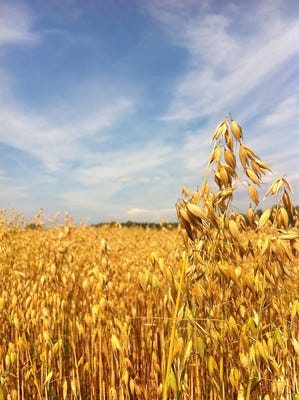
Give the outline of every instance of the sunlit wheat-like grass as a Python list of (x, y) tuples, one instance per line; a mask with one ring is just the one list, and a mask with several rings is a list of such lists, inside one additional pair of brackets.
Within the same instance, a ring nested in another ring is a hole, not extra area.
[[(87, 399), (230, 399), (299, 400), (299, 244), (298, 215), (292, 204), (292, 188), (285, 178), (276, 179), (265, 194), (275, 199), (275, 206), (257, 214), (256, 209), (260, 204), (259, 191), (264, 173), (270, 173), (270, 167), (245, 143), (242, 128), (232, 119), (220, 122), (212, 136), (213, 146), (202, 183), (193, 194), (186, 186), (176, 208), (181, 226), (174, 230), (165, 223), (159, 230), (108, 224), (100, 227), (74, 226), (68, 217), (62, 226), (45, 228), (42, 212), (36, 218), (34, 229), (29, 229), (19, 214), (0, 212), (0, 399), (26, 400)], [(249, 205), (246, 215), (239, 213), (233, 203), (234, 192), (247, 188)]]

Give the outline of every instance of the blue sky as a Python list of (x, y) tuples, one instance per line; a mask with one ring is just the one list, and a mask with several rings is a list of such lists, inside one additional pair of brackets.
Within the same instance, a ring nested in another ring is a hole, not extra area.
[[(199, 185), (211, 150), (210, 138), (217, 124), (231, 112), (243, 128), (245, 140), (273, 170), (273, 175), (266, 178), (262, 190), (266, 190), (271, 181), (283, 175), (289, 180), (298, 200), (299, 186), (299, 39), (299, 2), (295, 0), (243, 1), (144, 0), (134, 1), (48, 0), (0, 1), (0, 209), (13, 207), (28, 219), (42, 208), (49, 219), (58, 211), (70, 214), (76, 222), (92, 223), (111, 219), (145, 221), (176, 220), (175, 205), (185, 184), (192, 192)], [(243, 193), (235, 205), (242, 211), (249, 204)]]

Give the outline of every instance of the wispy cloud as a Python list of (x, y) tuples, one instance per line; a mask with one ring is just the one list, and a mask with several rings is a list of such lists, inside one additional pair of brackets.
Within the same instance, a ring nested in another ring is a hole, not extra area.
[(269, 111), (267, 115), (261, 120), (261, 126), (268, 128), (273, 128), (275, 129), (282, 128), (287, 125), (289, 128), (292, 124), (295, 128), (296, 122), (296, 118), (298, 114), (299, 104), (299, 99), (294, 96), (287, 98), (282, 100), (275, 109), (271, 112)]
[(141, 222), (155, 221), (158, 222), (164, 220), (174, 220), (174, 218), (176, 214), (175, 208), (163, 209), (146, 209), (134, 208), (128, 210), (127, 213), (128, 218), (134, 220), (132, 221)]
[(16, 205), (16, 204), (19, 200), (24, 201), (24, 199), (28, 199), (30, 196), (27, 191), (27, 189), (25, 185), (17, 185), (13, 182), (7, 177), (4, 174), (0, 173), (0, 185), (1, 197), (1, 201), (5, 204), (11, 200), (12, 198), (15, 199), (15, 203), (11, 204), (10, 202), (11, 206)]
[(131, 100), (119, 99), (111, 99), (111, 103), (90, 114), (80, 114), (80, 111), (74, 112), (74, 116), (72, 120), (68, 119), (69, 115), (61, 116), (59, 124), (55, 124), (55, 113), (53, 116), (37, 114), (33, 112), (26, 111), (16, 104), (3, 105), (0, 111), (0, 122), (2, 128), (0, 132), (0, 141), (10, 146), (30, 154), (40, 161), (44, 167), (50, 171), (54, 171), (63, 168), (65, 162), (76, 160), (80, 157), (80, 152), (83, 157), (80, 140), (87, 137), (94, 137), (97, 145), (108, 140), (108, 136), (103, 131), (119, 121), (124, 114), (130, 110), (132, 105)]
[(27, 9), (19, 4), (12, 2), (4, 2), (2, 1), (0, 5), (0, 46), (6, 45), (19, 44), (34, 44), (39, 43), (40, 39), (40, 35), (32, 30), (32, 24), (33, 20), (32, 16)]
[(112, 101), (112, 104), (107, 104), (103, 109), (99, 109), (97, 112), (93, 112), (90, 116), (88, 115), (82, 118), (82, 119), (76, 127), (76, 136), (93, 135), (110, 127), (117, 123), (121, 116), (128, 112), (132, 109), (132, 103), (129, 99), (121, 98), (117, 98)]
[(107, 153), (102, 152), (95, 155), (98, 160), (95, 165), (87, 166), (78, 171), (76, 179), (83, 184), (94, 184), (105, 181), (112, 183), (114, 180), (121, 184), (134, 183), (144, 179), (143, 176), (144, 172), (153, 172), (155, 168), (165, 163), (165, 158), (171, 151), (171, 147), (162, 144), (158, 142), (151, 142), (153, 143), (148, 143), (141, 149), (134, 149), (127, 148), (120, 151), (111, 151)]
[[(224, 70), (228, 68), (225, 64), (223, 73), (217, 73), (214, 65), (208, 65), (203, 70), (196, 69), (188, 73), (177, 89), (173, 103), (166, 118), (171, 119), (179, 119), (188, 120), (215, 113), (229, 106), (233, 108), (247, 95), (266, 79), (270, 73), (277, 73), (282, 66), (299, 50), (299, 45), (292, 45), (292, 39), (299, 36), (299, 27), (297, 26), (285, 33), (282, 37), (273, 39), (259, 48), (252, 48), (249, 53), (243, 55), (236, 53), (233, 48), (226, 52), (228, 59), (230, 54), (232, 55), (232, 65), (229, 71)], [(230, 62), (229, 60), (223, 60), (223, 63)], [(217, 45), (221, 46), (221, 42)]]
[(0, 171), (0, 182), (5, 182), (9, 181), (9, 179), (6, 175), (5, 171), (1, 170)]
[[(155, 4), (151, 9), (152, 14), (162, 23), (166, 31), (173, 39), (174, 43), (181, 45), (186, 50), (189, 57), (189, 67), (178, 82), (169, 111), (164, 117), (165, 119), (187, 121), (216, 113), (220, 110), (234, 109), (247, 96), (254, 90), (264, 83), (270, 75), (275, 76), (281, 82), (285, 81), (287, 70), (283, 69), (286, 63), (298, 55), (299, 47), (297, 37), (299, 37), (299, 27), (298, 20), (293, 22), (278, 20), (277, 9), (268, 7), (267, 24), (262, 20), (252, 21), (249, 12), (255, 10), (248, 10), (248, 15), (239, 15), (240, 4), (229, 7), (220, 15), (215, 8), (208, 7), (206, 3), (193, 14), (191, 6), (188, 13), (183, 9), (178, 8), (177, 2), (162, 2), (162, 5)], [(244, 24), (242, 35), (234, 30), (236, 20)], [(276, 27), (275, 31), (268, 28), (271, 24)], [(265, 87), (271, 91), (271, 87), (266, 84)]]

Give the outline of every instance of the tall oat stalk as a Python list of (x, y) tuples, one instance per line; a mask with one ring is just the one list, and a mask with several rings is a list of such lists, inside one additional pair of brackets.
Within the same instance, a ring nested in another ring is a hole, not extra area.
[(180, 305), (182, 289), (184, 284), (185, 272), (188, 265), (188, 258), (186, 252), (183, 252), (181, 272), (180, 273), (180, 278), (179, 285), (177, 293), (175, 307), (172, 320), (171, 334), (168, 353), (167, 361), (167, 365), (164, 383), (163, 386), (163, 395), (162, 399), (167, 400), (168, 390), (168, 385), (171, 368), (173, 359), (173, 355), (175, 336), (177, 325), (177, 321), (178, 313)]

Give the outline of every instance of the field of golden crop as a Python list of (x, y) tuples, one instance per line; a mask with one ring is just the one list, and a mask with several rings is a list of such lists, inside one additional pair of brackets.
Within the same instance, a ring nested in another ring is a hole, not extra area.
[[(149, 229), (106, 226), (99, 228), (66, 226), (39, 230), (1, 228), (0, 331), (0, 370), (2, 386), (7, 392), (10, 399), (161, 399), (168, 355), (173, 315), (182, 267), (182, 238), (176, 229)], [(250, 398), (283, 399), (298, 399), (299, 353), (299, 328), (298, 253), (291, 263), (283, 254), (285, 273), (273, 262), (265, 263), (265, 258), (249, 250), (246, 263), (239, 260), (209, 264), (208, 260), (201, 262), (196, 252), (186, 269), (177, 319), (169, 383), (168, 398), (221, 399), (245, 398), (247, 388), (250, 383)], [(253, 231), (247, 231), (249, 239), (256, 242)]]
[(246, 217), (230, 207), (237, 179), (235, 148), (232, 142), (232, 131), (239, 143), (241, 163), (248, 179), (248, 192), (252, 201), (258, 204), (258, 188), (261, 176), (269, 167), (248, 147), (242, 144), (241, 132), (223, 122), (217, 128), (213, 136), (216, 141), (208, 165), (216, 165), (213, 171), (217, 192), (204, 180), (202, 187), (191, 195), (187, 188), (183, 189), (184, 198), (178, 202), (177, 208), (180, 225), (177, 229), (165, 223), (159, 230), (108, 224), (100, 227), (74, 226), (68, 217), (63, 225), (48, 228), (35, 226), (31, 229), (23, 225), (19, 217), (2, 213), (0, 220), (0, 400), (107, 400), (126, 399), (273, 400), (299, 400), (299, 246), (298, 213), (291, 204), (291, 187), (284, 178), (278, 179), (271, 185), (267, 195), (276, 195), (277, 205), (259, 214), (249, 205)]
[(38, 230), (1, 229), (0, 328), (0, 371), (2, 382), (11, 399), (65, 399), (132, 398), (136, 395), (154, 396), (161, 381), (161, 361), (165, 359), (168, 330), (167, 315), (171, 316), (173, 302), (169, 277), (163, 276), (163, 271), (170, 267), (174, 272), (179, 266), (180, 250), (183, 246), (175, 230), (147, 230), (140, 228), (100, 227), (67, 227)]

